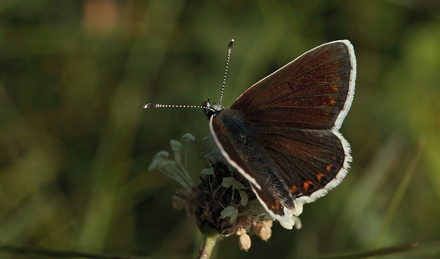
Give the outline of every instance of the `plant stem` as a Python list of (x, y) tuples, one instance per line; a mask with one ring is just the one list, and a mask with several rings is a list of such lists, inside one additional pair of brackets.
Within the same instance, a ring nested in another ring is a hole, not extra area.
[(203, 237), (202, 242), (197, 259), (209, 259), (211, 256), (213, 252), (213, 250), (217, 241), (220, 237), (220, 235), (216, 233), (217, 234), (204, 234)]

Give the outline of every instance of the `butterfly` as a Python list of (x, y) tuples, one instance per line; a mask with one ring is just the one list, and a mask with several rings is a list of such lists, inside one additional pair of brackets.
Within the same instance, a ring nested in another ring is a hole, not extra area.
[[(320, 45), (306, 52), (271, 74), (254, 84), (241, 94), (229, 108), (206, 101), (202, 107), (209, 119), (209, 126), (211, 137), (226, 161), (248, 180), (260, 203), (271, 217), (279, 221), (284, 228), (291, 229), (295, 223), (293, 217), (302, 214), (304, 203), (310, 203), (323, 196), (341, 182), (348, 172), (349, 164), (352, 160), (350, 146), (339, 131), (340, 127), (350, 108), (354, 94), (356, 74), (356, 59), (353, 46), (348, 40), (339, 40)], [(146, 108), (160, 107), (154, 104), (146, 104)], [(232, 45), (232, 40), (228, 48), (228, 62)]]

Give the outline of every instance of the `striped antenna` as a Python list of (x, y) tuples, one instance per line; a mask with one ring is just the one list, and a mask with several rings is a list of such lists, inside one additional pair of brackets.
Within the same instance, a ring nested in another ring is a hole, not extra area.
[(196, 105), (169, 105), (161, 104), (149, 103), (145, 105), (144, 104), (144, 108), (198, 108), (204, 109), (208, 108), (206, 106)]
[(147, 109), (150, 108), (194, 108), (208, 110), (214, 112), (216, 112), (217, 111), (213, 108), (209, 102), (209, 98), (208, 100), (205, 100), (205, 105), (171, 105), (161, 104), (149, 103), (143, 106), (143, 107)]
[(220, 107), (222, 103), (223, 96), (226, 80), (226, 78), (228, 70), (230, 58), (232, 47), (234, 42), (234, 38), (233, 40), (232, 38), (228, 46), (227, 53), (227, 58), (225, 70), (223, 81), (221, 92), (219, 103)]
[[(143, 107), (147, 109), (150, 108), (196, 108), (201, 109), (208, 110), (215, 113), (221, 110), (221, 105), (225, 86), (227, 73), (229, 65), (230, 58), (232, 46), (234, 42), (234, 38), (233, 40), (232, 38), (228, 46), (227, 53), (227, 58), (225, 71), (223, 81), (220, 98), (219, 105), (211, 105), (208, 97), (208, 100), (205, 100), (205, 105), (169, 105), (163, 104), (149, 103), (143, 106)], [(209, 114), (211, 113), (206, 113)]]

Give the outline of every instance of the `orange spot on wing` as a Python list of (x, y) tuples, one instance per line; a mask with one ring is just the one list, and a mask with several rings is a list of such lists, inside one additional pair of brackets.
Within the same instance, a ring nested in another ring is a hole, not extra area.
[(336, 101), (335, 98), (330, 98), (329, 101), (330, 104), (333, 105), (337, 102)]
[(331, 164), (326, 167), (326, 171), (331, 172), (332, 164)]
[(280, 204), (279, 200), (275, 200), (275, 205), (272, 205), (270, 206), (271, 210), (275, 210), (280, 209)]
[(318, 173), (317, 176), (318, 181), (321, 182), (321, 180), (324, 175), (323, 173)]
[(295, 193), (297, 191), (298, 187), (294, 185), (290, 188), (290, 192), (293, 193)]
[(308, 191), (308, 188), (314, 183), (311, 181), (308, 181), (304, 182), (303, 186), (305, 191)]

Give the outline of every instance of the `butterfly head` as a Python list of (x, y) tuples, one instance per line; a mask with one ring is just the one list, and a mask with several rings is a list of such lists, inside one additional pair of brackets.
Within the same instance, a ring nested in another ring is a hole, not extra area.
[(211, 105), (209, 97), (206, 101), (206, 98), (203, 105), (203, 109), (208, 119), (211, 119), (211, 117), (215, 116), (225, 109), (221, 104), (213, 103)]

